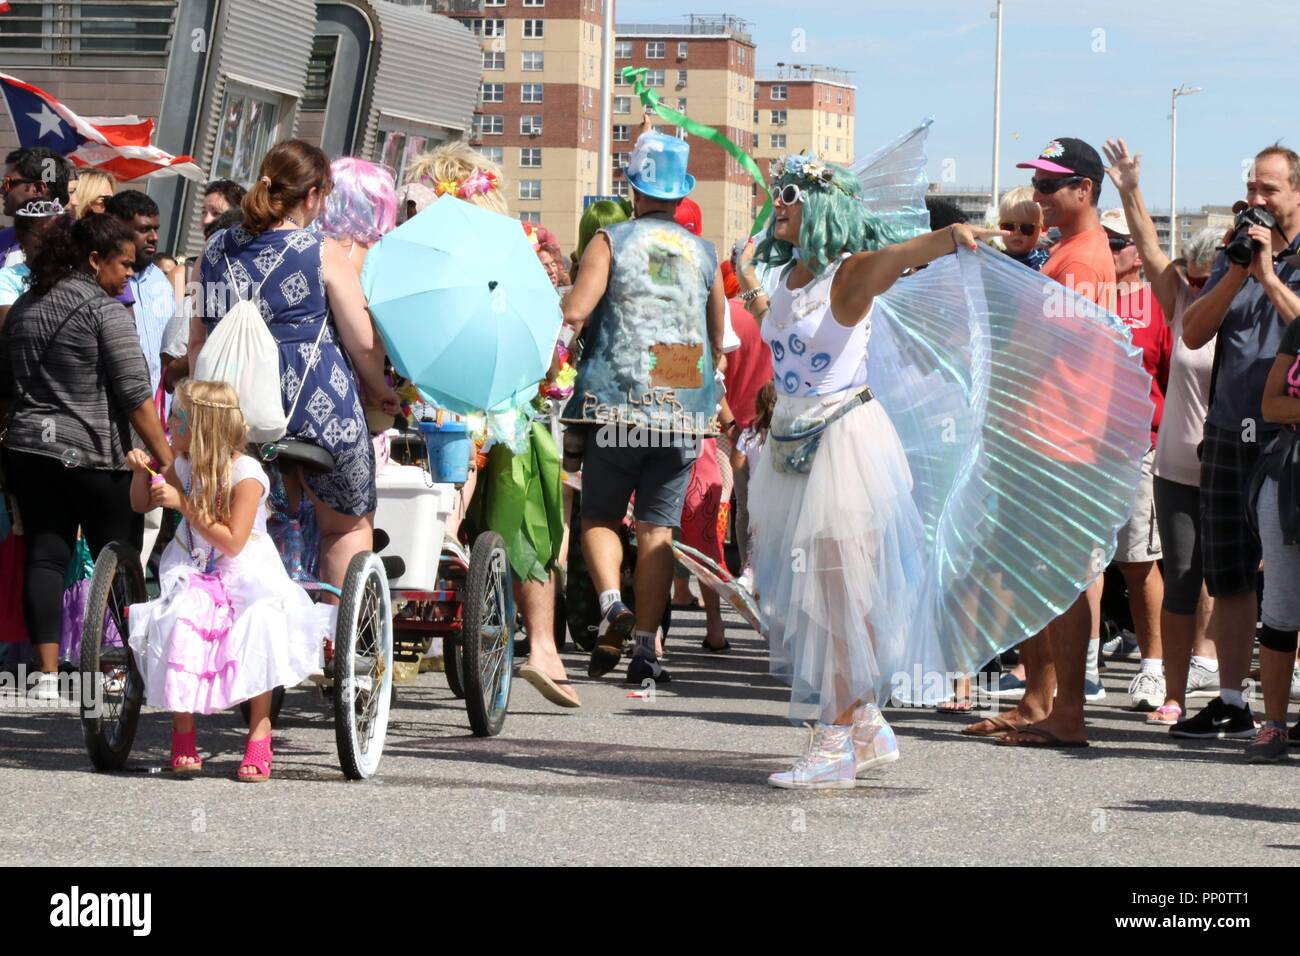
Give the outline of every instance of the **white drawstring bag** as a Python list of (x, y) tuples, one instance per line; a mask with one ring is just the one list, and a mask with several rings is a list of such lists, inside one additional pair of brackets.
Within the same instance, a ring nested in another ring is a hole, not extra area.
[[(195, 364), (195, 378), (204, 381), (225, 381), (237, 391), (242, 412), (249, 427), (249, 442), (257, 444), (275, 441), (286, 434), (289, 417), (285, 414), (280, 391), (280, 362), (278, 345), (255, 301), (260, 288), (260, 283), (252, 298), (240, 300), (219, 322), (203, 346)], [(327, 316), (317, 336), (313, 356), (318, 356), (321, 338), (328, 320)], [(240, 289), (226, 257), (227, 273), (237, 294)], [(302, 390), (301, 384), (289, 414), (293, 413)]]

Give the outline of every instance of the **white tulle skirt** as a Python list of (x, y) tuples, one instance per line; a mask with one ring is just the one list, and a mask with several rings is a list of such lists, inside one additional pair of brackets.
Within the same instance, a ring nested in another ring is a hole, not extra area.
[[(750, 484), (749, 501), (755, 591), (769, 637), (772, 672), (791, 686), (791, 719), (834, 721), (860, 702), (886, 703), (896, 689), (904, 700), (921, 697), (910, 690), (918, 679), (942, 682), (943, 656), (921, 599), (926, 577), (923, 522), (911, 496), (912, 476), (899, 439), (884, 408), (870, 400), (831, 423), (822, 434), (820, 446), (807, 475), (777, 472), (775, 448), (769, 446)], [(774, 419), (773, 435), (779, 432), (776, 422), (787, 421), (826, 401), (825, 397), (795, 398), (781, 396)]]

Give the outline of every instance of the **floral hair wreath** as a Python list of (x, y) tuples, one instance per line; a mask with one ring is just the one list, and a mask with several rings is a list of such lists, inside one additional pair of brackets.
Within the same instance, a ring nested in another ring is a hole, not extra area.
[(433, 187), (437, 196), (449, 194), (465, 199), (478, 195), (485, 194), (499, 187), (498, 178), (494, 172), (482, 170), (478, 170), (461, 180), (443, 180), (435, 183), (425, 178), (425, 182)]
[(801, 153), (781, 157), (773, 162), (770, 167), (771, 176), (774, 181), (786, 176), (793, 177), (805, 185), (824, 190), (834, 187), (838, 188), (847, 195), (852, 196), (845, 188), (835, 181), (835, 170), (826, 164), (813, 157)]

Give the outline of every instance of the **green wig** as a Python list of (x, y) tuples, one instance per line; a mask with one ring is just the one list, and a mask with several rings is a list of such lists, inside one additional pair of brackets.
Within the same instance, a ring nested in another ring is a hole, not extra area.
[(583, 213), (580, 219), (576, 255), (580, 261), (587, 245), (599, 230), (630, 218), (618, 202), (611, 200), (599, 200), (592, 203)]
[[(840, 166), (819, 161), (812, 157), (798, 155), (784, 157), (773, 164), (773, 194), (791, 182), (803, 189), (802, 216), (798, 246), (799, 257), (814, 274), (819, 274), (843, 252), (873, 251), (902, 239), (886, 224), (871, 214), (860, 198), (860, 184), (855, 174)], [(783, 266), (796, 258), (793, 244), (774, 238), (775, 218), (769, 223), (755, 250), (754, 260), (772, 266)]]

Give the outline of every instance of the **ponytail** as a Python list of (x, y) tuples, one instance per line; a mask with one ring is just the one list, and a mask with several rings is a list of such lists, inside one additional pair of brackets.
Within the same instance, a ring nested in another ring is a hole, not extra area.
[(304, 201), (313, 188), (319, 189), (322, 195), (328, 194), (332, 185), (329, 160), (321, 149), (300, 140), (288, 140), (277, 144), (267, 153), (261, 165), (259, 177), (242, 201), (244, 228), (253, 235), (258, 235), (270, 229)]
[(75, 221), (69, 216), (60, 217), (43, 237), (38, 251), (30, 264), (32, 287), (38, 296), (44, 296), (60, 281), (74, 271), (81, 269), (87, 264), (92, 253), (107, 257), (134, 243), (134, 235), (128, 225), (110, 214), (92, 214)]

